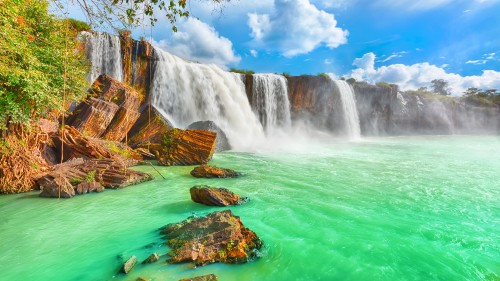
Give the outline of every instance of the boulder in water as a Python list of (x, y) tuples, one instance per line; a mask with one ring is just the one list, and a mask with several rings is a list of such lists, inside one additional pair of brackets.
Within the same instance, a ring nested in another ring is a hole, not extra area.
[(197, 277), (182, 279), (178, 281), (218, 281), (218, 280), (217, 276), (213, 274), (208, 274), (210, 275), (198, 276)]
[(166, 133), (163, 137), (163, 140), (157, 156), (158, 163), (165, 166), (182, 165), (193, 165), (206, 163), (211, 159), (215, 149), (216, 133), (202, 130), (183, 130), (175, 128)]
[(58, 174), (53, 177), (45, 177), (38, 181), (40, 185), (41, 189), (40, 197), (63, 198), (70, 198), (75, 195), (75, 191), (72, 185), (68, 179), (62, 175)]
[(218, 188), (206, 186), (195, 186), (190, 189), (190, 193), (192, 201), (202, 204), (210, 206), (221, 206), (238, 205), (244, 202), (246, 198), (240, 198), (239, 196), (225, 188)]
[[(154, 152), (163, 141), (163, 137), (167, 132), (173, 128), (172, 123), (160, 114), (154, 107), (148, 106), (142, 112), (139, 118), (129, 131), (128, 136), (128, 144), (133, 148), (143, 148), (149, 150), (154, 154)], [(151, 150), (151, 147), (156, 148)]]
[(243, 225), (239, 217), (233, 215), (229, 209), (224, 211), (214, 212), (204, 217), (194, 218), (190, 218), (182, 222), (168, 225), (163, 228), (161, 233), (165, 235), (166, 243), (173, 250), (168, 254), (172, 257), (167, 261), (175, 264), (192, 262), (196, 265), (204, 265), (217, 262), (228, 263), (244, 263), (256, 257), (259, 249), (263, 246), (262, 242), (254, 232)]
[(215, 151), (218, 152), (229, 150), (231, 149), (231, 145), (230, 145), (226, 135), (223, 130), (212, 121), (198, 121), (191, 124), (186, 129), (203, 130), (214, 132), (217, 134), (216, 145)]
[(160, 256), (156, 253), (154, 253), (152, 254), (141, 263), (144, 264), (148, 264), (153, 263), (159, 260), (160, 258)]
[(121, 269), (121, 272), (127, 274), (131, 271), (136, 264), (137, 262), (137, 258), (134, 256), (132, 256), (124, 263)]
[(193, 169), (190, 173), (193, 176), (199, 178), (233, 178), (238, 176), (242, 174), (238, 172), (230, 169), (221, 168), (209, 165), (204, 164)]

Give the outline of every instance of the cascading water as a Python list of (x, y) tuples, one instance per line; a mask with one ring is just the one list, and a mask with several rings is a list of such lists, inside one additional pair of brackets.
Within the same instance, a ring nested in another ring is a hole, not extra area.
[(360, 138), (360, 123), (358, 114), (354, 95), (354, 91), (350, 84), (345, 81), (341, 80), (334, 80), (334, 82), (337, 87), (339, 91), (342, 106), (344, 113), (344, 121), (346, 133), (349, 138), (354, 139)]
[(279, 128), (286, 129), (291, 127), (290, 106), (287, 90), (287, 83), (286, 78), (280, 75), (272, 74), (255, 74), (253, 77), (252, 102), (254, 110), (267, 132), (273, 131)]
[(87, 80), (92, 84), (98, 76), (102, 74), (106, 74), (120, 81), (123, 81), (122, 59), (121, 54), (120, 41), (118, 37), (102, 32), (96, 32), (92, 33), (88, 32), (82, 32), (82, 36), (84, 36), (86, 41), (85, 48), (86, 48), (87, 56), (91, 63), (92, 67), (91, 71), (87, 74)]
[(215, 122), (227, 135), (233, 148), (237, 150), (243, 150), (251, 147), (253, 141), (262, 139), (264, 135), (263, 128), (253, 113), (245, 93), (244, 86), (241, 76), (237, 74), (226, 72), (214, 65), (208, 65), (188, 62), (154, 47), (153, 57), (155, 61), (154, 72), (150, 93), (152, 98), (152, 104), (176, 126), (183, 128), (196, 121), (210, 120)]

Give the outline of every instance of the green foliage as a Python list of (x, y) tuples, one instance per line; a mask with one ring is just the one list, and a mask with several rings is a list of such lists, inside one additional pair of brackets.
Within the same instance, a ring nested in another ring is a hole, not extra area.
[(291, 76), (289, 72), (284, 72), (283, 71), (282, 76), (286, 77), (290, 77)]
[(93, 170), (89, 172), (88, 172), (86, 176), (85, 177), (84, 182), (89, 183), (95, 181), (96, 171), (97, 170)]
[(77, 32), (86, 31), (91, 31), (91, 28), (89, 24), (85, 22), (70, 18), (68, 18), (68, 21), (72, 29)]
[(345, 81), (348, 82), (350, 84), (354, 84), (356, 81), (356, 79), (352, 78), (350, 78)]
[(326, 73), (321, 73), (317, 75), (321, 77), (322, 77), (330, 79), (329, 78), (331, 77)]
[(500, 106), (500, 93), (495, 89), (483, 90), (473, 87), (469, 87), (464, 93), (465, 100), (470, 103), (474, 105), (481, 106), (485, 106), (496, 107)]
[(234, 68), (230, 68), (230, 72), (238, 73), (242, 74), (249, 75), (255, 74), (255, 72), (251, 70), (239, 69)]
[[(0, 129), (6, 129), (9, 123), (15, 123), (27, 125), (31, 120), (40, 118), (51, 111), (64, 112), (63, 95), (63, 87), (66, 83), (66, 100), (80, 100), (85, 93), (83, 89), (87, 86), (85, 75), (87, 71), (87, 63), (83, 53), (76, 51), (80, 42), (70, 39), (76, 37), (76, 31), (72, 29), (69, 22), (58, 19), (48, 13), (48, 0), (29, 1), (5, 0), (0, 6), (0, 63)], [(66, 81), (63, 79), (66, 72)]]
[(433, 89), (434, 92), (440, 95), (447, 96), (451, 94), (448, 86), (448, 82), (442, 79), (435, 79), (431, 81)]

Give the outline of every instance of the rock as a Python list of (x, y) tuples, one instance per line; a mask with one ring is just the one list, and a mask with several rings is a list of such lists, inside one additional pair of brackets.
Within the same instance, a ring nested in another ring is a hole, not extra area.
[(41, 192), (39, 195), (41, 197), (64, 198), (70, 198), (75, 195), (75, 191), (73, 187), (67, 178), (60, 174), (50, 178), (43, 178), (43, 182), (37, 182), (40, 184)]
[(217, 276), (213, 274), (208, 274), (210, 275), (199, 276), (197, 277), (182, 279), (178, 281), (218, 281), (218, 280)]
[(203, 130), (214, 132), (217, 134), (215, 152), (219, 152), (229, 150), (231, 149), (231, 145), (230, 145), (226, 135), (223, 130), (219, 127), (212, 121), (200, 121), (190, 124), (186, 129)]
[(204, 217), (194, 218), (190, 218), (182, 222), (168, 225), (163, 228), (161, 233), (165, 235), (166, 243), (172, 250), (169, 254), (172, 257), (166, 261), (175, 264), (192, 262), (198, 265), (204, 265), (217, 262), (228, 263), (243, 263), (257, 257), (257, 251), (263, 246), (262, 242), (254, 232), (244, 226), (239, 217), (233, 215), (231, 211), (225, 210), (226, 211), (214, 212)]
[(103, 137), (108, 140), (117, 141), (123, 141), (127, 135), (128, 132), (132, 127), (138, 119), (140, 117), (140, 113), (136, 111), (128, 109), (122, 106), (115, 115), (111, 122), (107, 128), (105, 133)]
[(134, 256), (132, 256), (124, 263), (121, 269), (121, 272), (127, 274), (131, 271), (136, 264), (137, 262), (137, 258)]
[(86, 160), (79, 158), (57, 165), (53, 166), (52, 170), (43, 174), (36, 180), (42, 190), (41, 197), (59, 197), (59, 190), (61, 190), (61, 197), (68, 198), (75, 195), (75, 187), (78, 194), (84, 194), (87, 192), (99, 192), (106, 188), (119, 188), (150, 180), (153, 177), (149, 174), (129, 169), (118, 162), (110, 159), (96, 159)]
[(209, 165), (202, 165), (200, 166), (195, 168), (190, 172), (192, 176), (199, 178), (232, 178), (236, 177), (240, 175), (240, 173), (230, 169), (221, 168)]
[(143, 277), (139, 277), (135, 280), (138, 281), (150, 281), (150, 279), (147, 279)]
[(154, 253), (152, 254), (141, 263), (144, 264), (148, 264), (153, 263), (159, 260), (160, 258), (160, 256), (156, 253)]
[[(138, 164), (136, 160), (142, 160), (142, 156), (127, 146), (121, 143), (102, 140), (82, 135), (78, 130), (70, 126), (64, 126), (64, 134), (61, 132), (53, 136), (52, 139), (55, 148), (59, 150), (58, 160), (60, 158), (61, 150), (63, 154), (63, 160), (64, 162), (74, 158), (99, 159), (112, 159), (121, 162), (123, 162), (130, 166)], [(63, 142), (64, 144), (62, 150), (61, 147)]]
[(206, 186), (193, 186), (190, 190), (191, 199), (195, 202), (203, 204), (210, 206), (223, 206), (236, 205), (240, 204), (246, 200), (240, 198), (239, 196), (228, 190), (224, 188), (218, 188)]
[(93, 137), (101, 137), (104, 133), (114, 117), (119, 108), (119, 106), (113, 103), (90, 97), (89, 99), (79, 104), (71, 116), (66, 120), (66, 124), (73, 127), (86, 136)]
[(76, 194), (80, 195), (93, 192), (102, 192), (104, 189), (104, 187), (99, 183), (95, 181), (90, 181), (92, 182), (83, 182), (77, 185), (76, 186), (75, 188)]
[(211, 159), (215, 149), (216, 133), (202, 130), (183, 130), (175, 128), (166, 133), (163, 137), (162, 145), (157, 155), (158, 164), (166, 166), (181, 165), (194, 165), (207, 163)]
[(173, 127), (170, 121), (165, 118), (153, 107), (148, 106), (141, 114), (139, 118), (129, 131), (128, 136), (128, 144), (133, 148), (138, 148), (140, 147), (150, 149), (151, 144), (155, 145), (161, 145), (163, 140), (163, 136)]

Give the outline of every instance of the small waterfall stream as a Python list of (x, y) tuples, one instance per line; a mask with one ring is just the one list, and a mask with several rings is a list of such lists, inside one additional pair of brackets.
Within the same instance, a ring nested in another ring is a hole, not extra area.
[(153, 55), (155, 60), (154, 73), (150, 92), (152, 99), (152, 104), (177, 127), (184, 128), (196, 121), (212, 120), (227, 134), (232, 147), (238, 150), (244, 150), (251, 146), (253, 141), (263, 138), (264, 134), (262, 126), (253, 113), (245, 93), (244, 85), (240, 75), (224, 71), (216, 66), (189, 62), (154, 47)]
[(121, 54), (120, 41), (118, 36), (111, 35), (107, 33), (99, 32), (89, 33), (91, 32), (82, 32), (82, 36), (86, 37), (86, 43), (85, 48), (87, 53), (87, 57), (92, 64), (92, 68), (90, 72), (87, 76), (87, 80), (92, 84), (100, 74), (106, 74), (120, 81), (123, 81), (122, 59)]
[(344, 117), (345, 131), (348, 137), (352, 139), (356, 139), (360, 138), (360, 123), (357, 109), (355, 100), (354, 91), (351, 85), (345, 81), (341, 80), (334, 80), (334, 82), (337, 87), (339, 91), (341, 100), (342, 108), (344, 112), (343, 117)]
[(287, 129), (291, 127), (290, 105), (288, 97), (287, 86), (287, 82), (286, 78), (280, 75), (272, 74), (255, 74), (253, 77), (252, 102), (255, 112), (264, 128), (269, 132), (279, 129)]

